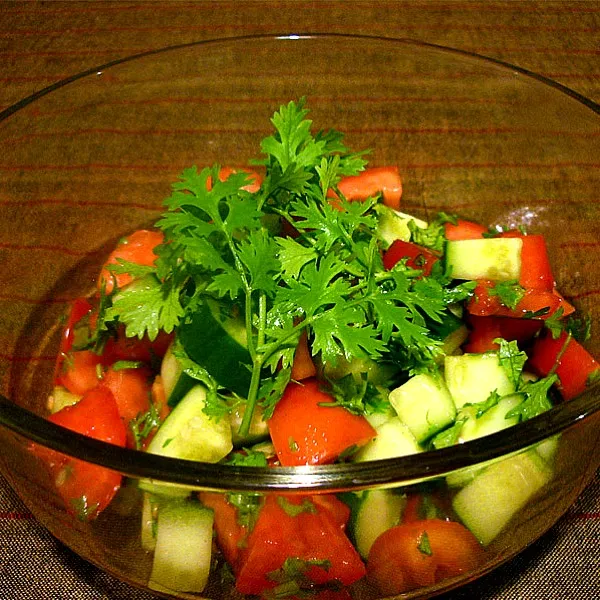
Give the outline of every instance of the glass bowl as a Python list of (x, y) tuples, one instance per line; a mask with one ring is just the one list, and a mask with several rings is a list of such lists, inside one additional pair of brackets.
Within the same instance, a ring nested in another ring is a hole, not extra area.
[[(121, 449), (61, 429), (44, 420), (61, 330), (69, 302), (92, 291), (99, 267), (121, 236), (156, 221), (172, 183), (186, 166), (220, 163), (243, 167), (258, 154), (258, 141), (270, 133), (269, 116), (283, 103), (306, 96), (316, 127), (342, 130), (351, 149), (371, 148), (371, 165), (398, 165), (403, 179), (402, 210), (426, 219), (443, 210), (491, 225), (528, 226), (546, 235), (559, 289), (580, 311), (598, 319), (597, 286), (600, 264), (595, 254), (600, 233), (596, 193), (600, 134), (599, 106), (556, 84), (517, 68), (463, 52), (412, 41), (341, 35), (285, 35), (216, 40), (156, 50), (95, 68), (48, 87), (0, 113), (1, 168), (0, 195), (1, 258), (0, 374), (2, 398), (0, 405), (1, 470), (32, 512), (55, 536), (87, 560), (137, 587), (148, 588), (153, 554), (139, 541), (143, 494), (135, 482), (148, 478), (193, 490), (266, 494), (346, 493), (388, 488), (401, 492), (426, 486), (442, 488), (482, 467), (514, 460), (551, 445), (551, 476), (485, 549), (485, 559), (473, 570), (405, 593), (404, 598), (430, 597), (465, 584), (510, 559), (549, 529), (575, 500), (600, 466), (600, 397), (596, 388), (531, 420), (491, 436), (435, 452), (368, 463), (270, 469), (200, 464)], [(118, 471), (125, 480), (116, 498), (96, 520), (79, 522), (66, 512), (45, 469), (30, 452), (31, 442)], [(240, 597), (216, 567), (202, 595), (162, 589), (159, 594), (196, 598)], [(368, 600), (383, 595), (363, 580), (351, 588), (351, 597)], [(586, 346), (594, 354), (600, 354), (600, 338), (593, 336)]]

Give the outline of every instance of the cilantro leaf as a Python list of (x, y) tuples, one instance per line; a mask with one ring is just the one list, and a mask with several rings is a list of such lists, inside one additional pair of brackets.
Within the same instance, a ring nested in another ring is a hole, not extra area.
[(525, 289), (516, 281), (497, 281), (495, 285), (489, 288), (489, 295), (498, 297), (501, 303), (512, 310), (514, 310), (525, 295)]
[(554, 374), (537, 381), (530, 381), (525, 383), (520, 387), (519, 391), (525, 393), (525, 400), (506, 413), (506, 418), (516, 418), (520, 421), (524, 421), (532, 418), (548, 410), (552, 407), (548, 394), (552, 386), (558, 382), (558, 376)]
[(520, 385), (522, 371), (527, 359), (527, 354), (520, 350), (516, 341), (508, 341), (498, 338), (493, 341), (499, 345), (498, 356), (500, 364), (504, 369), (512, 383), (514, 384), (516, 389), (519, 389)]

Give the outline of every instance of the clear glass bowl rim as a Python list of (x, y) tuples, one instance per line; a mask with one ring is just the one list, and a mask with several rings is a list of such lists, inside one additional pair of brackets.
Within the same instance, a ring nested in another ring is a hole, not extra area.
[[(164, 457), (119, 447), (84, 436), (56, 425), (15, 404), (0, 394), (0, 425), (34, 443), (119, 472), (129, 477), (167, 482), (210, 491), (303, 492), (353, 490), (384, 486), (407, 485), (518, 452), (587, 420), (600, 411), (600, 395), (595, 387), (572, 401), (559, 404), (541, 415), (495, 434), (444, 449), (397, 458), (358, 463), (295, 467), (261, 468), (210, 464)], [(215, 45), (247, 44), (256, 41), (297, 41), (329, 38), (368, 41), (436, 51), (445, 54), (465, 57), (509, 70), (543, 83), (600, 114), (600, 105), (557, 82), (509, 63), (462, 50), (410, 39), (379, 36), (317, 33), (290, 34), (286, 33), (217, 38), (159, 48), (112, 61), (62, 79), (24, 98), (0, 112), (0, 122), (44, 96), (71, 83), (126, 62), (187, 48)]]

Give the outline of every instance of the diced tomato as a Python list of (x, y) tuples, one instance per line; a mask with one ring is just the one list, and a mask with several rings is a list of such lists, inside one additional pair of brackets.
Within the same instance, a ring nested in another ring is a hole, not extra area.
[(519, 281), (520, 285), (527, 289), (533, 289), (543, 291), (552, 291), (555, 286), (555, 282), (551, 267), (544, 236), (539, 234), (533, 235), (526, 235), (518, 231), (509, 231), (501, 233), (498, 237), (503, 237), (520, 238), (523, 243), (521, 251), (521, 269)]
[(116, 337), (112, 337), (107, 340), (103, 354), (108, 362), (112, 363), (118, 361), (137, 361), (150, 364), (154, 361), (162, 359), (173, 339), (174, 334), (165, 332), (160, 330), (155, 340), (151, 341), (146, 336), (141, 339), (137, 337), (127, 337), (125, 334), (125, 328), (120, 326), (117, 331)]
[[(394, 209), (399, 209), (402, 192), (402, 181), (397, 167), (373, 167), (365, 170), (357, 175), (344, 177), (338, 184), (338, 189), (348, 201), (364, 200), (377, 194), (382, 193), (384, 204)], [(336, 192), (330, 189), (327, 196), (332, 199), (338, 198)]]
[(327, 494), (320, 495), (316, 495), (312, 497), (312, 502), (321, 509), (327, 511), (335, 523), (337, 523), (341, 530), (345, 530), (351, 515), (351, 510), (349, 506), (340, 500), (335, 495)]
[(564, 400), (569, 400), (584, 392), (594, 379), (599, 376), (600, 365), (579, 342), (564, 332), (555, 340), (550, 332), (544, 332), (534, 343), (529, 356), (528, 366), (537, 374), (544, 377), (554, 371), (561, 383), (557, 386)]
[(68, 352), (72, 349), (75, 336), (75, 331), (76, 327), (85, 316), (89, 315), (93, 308), (93, 306), (87, 298), (79, 298), (73, 301), (62, 335), (59, 351), (64, 353)]
[[(54, 479), (58, 493), (62, 497), (68, 511), (83, 519), (94, 519), (110, 502), (120, 487), (121, 475), (108, 469), (52, 451), (35, 447), (34, 451), (46, 462)], [(115, 400), (110, 390), (104, 386), (100, 385), (83, 395), (80, 401), (59, 411), (48, 417), (49, 421), (95, 439), (123, 447), (126, 441), (125, 427), (120, 417)]]
[(384, 254), (383, 259), (384, 267), (388, 270), (392, 269), (401, 259), (408, 259), (406, 263), (408, 267), (423, 271), (423, 275), (428, 276), (431, 272), (434, 265), (438, 260), (438, 257), (428, 249), (413, 243), (404, 241), (399, 239), (394, 241)]
[(532, 318), (544, 320), (556, 313), (560, 307), (564, 308), (562, 316), (570, 314), (572, 307), (554, 290), (548, 291), (531, 288), (526, 289), (523, 297), (514, 309), (504, 306), (498, 296), (489, 292), (495, 287), (495, 282), (490, 280), (479, 280), (473, 292), (473, 296), (467, 303), (466, 308), (471, 315), (482, 316), (498, 316), (518, 318)]
[(348, 586), (364, 576), (365, 567), (357, 552), (330, 513), (308, 497), (282, 496), (268, 495), (256, 523), (247, 538), (247, 547), (241, 555), (236, 579), (236, 589), (243, 594), (260, 594), (277, 586), (286, 576), (285, 566), (288, 559), (294, 559), (302, 565), (302, 577), (317, 584), (332, 582)]
[(388, 529), (376, 539), (370, 551), (367, 564), (367, 577), (386, 595), (400, 594), (411, 590), (433, 585), (447, 578), (470, 572), (482, 563), (483, 549), (473, 534), (462, 525), (456, 522), (437, 519), (429, 519), (405, 523)]
[(282, 397), (277, 404), (269, 423), (271, 438), (281, 465), (286, 466), (324, 464), (333, 462), (346, 450), (352, 447), (360, 447), (375, 437), (376, 433), (374, 429), (362, 415), (355, 415), (340, 406), (322, 406), (334, 402), (334, 398), (320, 389), (317, 379), (310, 378), (301, 383), (289, 382)]
[(59, 347), (59, 351), (55, 368), (54, 380), (57, 381), (59, 375), (63, 369), (64, 362), (68, 354), (73, 348), (77, 326), (81, 322), (83, 318), (90, 314), (93, 308), (92, 304), (86, 298), (79, 298), (74, 301), (71, 306), (64, 329), (63, 328)]
[(201, 502), (206, 506), (214, 511), (214, 528), (218, 545), (225, 559), (235, 572), (239, 567), (240, 554), (246, 546), (245, 541), (249, 531), (247, 526), (241, 524), (238, 515), (238, 511), (234, 504), (228, 501), (226, 494), (214, 493), (205, 493), (203, 492), (199, 494)]
[(119, 413), (127, 431), (127, 445), (135, 449), (135, 439), (133, 433), (130, 429), (130, 422), (140, 415), (145, 413), (150, 409), (152, 377), (152, 371), (147, 367), (117, 369), (113, 365), (106, 370), (102, 380), (103, 385), (110, 389), (115, 399)]
[[(235, 173), (244, 172), (248, 174), (250, 181), (250, 183), (242, 187), (243, 190), (253, 193), (259, 191), (262, 183), (262, 178), (257, 172), (247, 169), (239, 169), (227, 166), (220, 168), (219, 175), (219, 180), (223, 182), (227, 180), (230, 175)], [(209, 190), (212, 188), (212, 181), (210, 176), (206, 184)]]
[(61, 366), (56, 378), (55, 384), (63, 386), (72, 393), (77, 395), (81, 395), (97, 386), (99, 382), (99, 378), (105, 361), (104, 357), (89, 350), (81, 350), (79, 351), (72, 351), (60, 356), (59, 359)]
[(493, 316), (481, 317), (469, 314), (466, 319), (470, 330), (468, 338), (463, 347), (463, 351), (471, 353), (483, 353), (489, 351), (497, 350), (499, 346), (494, 340), (500, 338), (510, 341), (516, 341), (520, 346), (531, 340), (542, 328), (543, 322), (536, 319), (519, 319), (508, 317), (497, 317)]
[(488, 232), (487, 228), (480, 224), (475, 222), (461, 219), (457, 219), (457, 224), (445, 223), (445, 235), (446, 239), (451, 241), (477, 239), (482, 238), (484, 233)]
[(316, 376), (317, 370), (310, 351), (306, 332), (304, 331), (301, 335), (294, 356), (291, 373), (291, 378), (296, 381), (299, 381)]
[(100, 273), (98, 284), (98, 288), (100, 291), (104, 285), (106, 293), (110, 293), (114, 288), (115, 282), (118, 289), (121, 288), (131, 282), (133, 278), (128, 273), (118, 274), (111, 273), (108, 269), (109, 265), (118, 264), (118, 259), (126, 260), (144, 266), (152, 266), (157, 257), (153, 250), (164, 241), (163, 232), (150, 230), (140, 230), (133, 233), (120, 242), (110, 255), (103, 267)]

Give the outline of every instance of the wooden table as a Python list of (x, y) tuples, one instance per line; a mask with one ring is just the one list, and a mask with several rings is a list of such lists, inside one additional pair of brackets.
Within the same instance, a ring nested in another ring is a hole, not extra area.
[[(470, 51), (514, 64), (553, 79), (592, 100), (600, 103), (600, 1), (560, 2), (499, 1), (479, 2), (440, 0), (395, 2), (382, 0), (290, 2), (274, 1), (170, 2), (165, 0), (153, 2), (0, 2), (0, 110), (59, 79), (116, 59), (150, 49), (193, 41), (250, 34), (326, 32), (364, 34), (417, 39)], [(449, 595), (447, 599), (472, 598), (495, 600), (566, 600), (600, 596), (600, 481), (598, 477), (567, 515), (545, 536), (515, 560), (465, 590)], [(119, 582), (79, 559), (40, 528), (4, 482), (0, 479), (0, 589), (7, 600), (44, 597), (123, 600), (152, 598)]]

